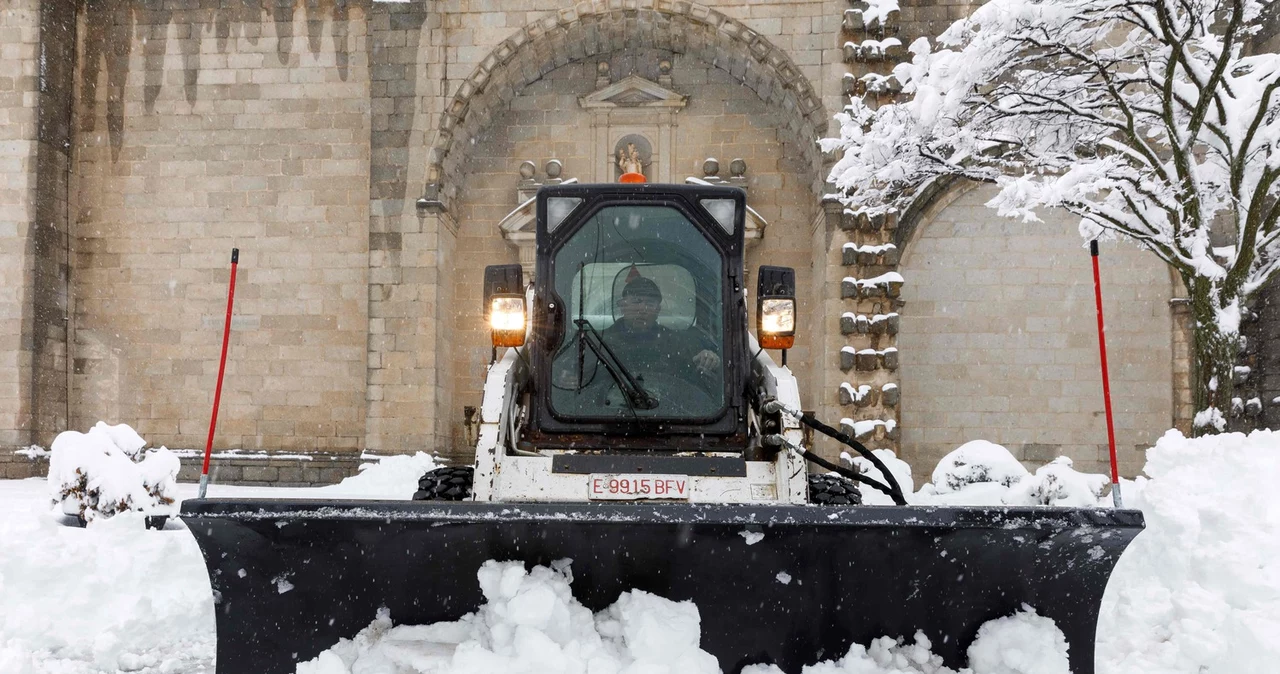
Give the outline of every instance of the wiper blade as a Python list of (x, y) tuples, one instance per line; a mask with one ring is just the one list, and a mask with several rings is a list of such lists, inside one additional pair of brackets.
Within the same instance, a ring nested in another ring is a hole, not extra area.
[[(636, 378), (616, 356), (595, 328), (583, 317), (574, 321), (578, 328), (578, 337), (580, 345), (585, 344), (596, 356), (617, 384), (631, 405), (638, 409), (647, 410), (655, 409), (659, 403), (658, 399), (646, 390)], [(580, 360), (579, 379), (581, 379), (581, 357)]]

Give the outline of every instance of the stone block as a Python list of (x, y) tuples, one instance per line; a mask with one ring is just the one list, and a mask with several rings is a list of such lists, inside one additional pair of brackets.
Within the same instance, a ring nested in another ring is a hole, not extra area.
[(247, 482), (253, 482), (270, 483), (279, 480), (279, 469), (274, 467), (268, 466), (249, 465), (243, 468), (243, 480)]

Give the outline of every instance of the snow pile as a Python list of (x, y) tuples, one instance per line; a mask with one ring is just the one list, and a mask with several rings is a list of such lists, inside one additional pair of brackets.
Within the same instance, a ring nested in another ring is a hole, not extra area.
[(214, 653), (214, 605), (200, 552), (193, 538), (180, 525), (161, 531), (146, 531), (141, 513), (127, 512), (92, 522), (87, 529), (60, 526), (51, 515), (42, 480), (2, 481), (4, 517), (0, 517), (0, 643), (0, 672), (19, 674), (94, 674), (121, 671), (161, 674), (209, 672)]
[(53, 500), (61, 506), (63, 512), (90, 520), (132, 510), (155, 514), (170, 514), (174, 503), (173, 492), (180, 467), (180, 460), (165, 447), (143, 452), (147, 442), (126, 424), (108, 425), (100, 421), (85, 434), (74, 431), (64, 431), (52, 442), (48, 482)]
[(344, 479), (337, 484), (320, 487), (315, 490), (319, 496), (341, 498), (410, 499), (417, 488), (419, 478), (426, 472), (440, 466), (435, 457), (421, 452), (411, 455), (401, 455), (383, 456), (365, 455), (361, 457), (375, 462), (359, 464), (358, 474)]
[(1262, 674), (1275, 671), (1280, 655), (1280, 509), (1275, 485), (1280, 484), (1280, 430), (1187, 439), (1176, 431), (1168, 431), (1148, 453), (1147, 478), (1124, 486), (1126, 505), (1143, 509), (1148, 527), (1131, 545), (1117, 565), (1105, 596), (1098, 632), (1099, 674)]
[[(636, 589), (622, 594), (616, 603), (594, 615), (571, 595), (572, 576), (567, 559), (550, 567), (536, 567), (529, 573), (521, 562), (485, 562), (477, 574), (487, 604), (457, 621), (423, 626), (395, 626), (385, 610), (366, 629), (297, 667), (297, 674), (420, 674), (559, 674), (720, 674), (715, 657), (700, 649), (700, 614), (693, 602), (674, 602)], [(1067, 643), (1053, 622), (1026, 608), (1018, 614), (984, 624), (968, 652), (973, 668), (957, 671), (945, 667), (922, 632), (909, 645), (888, 637), (875, 640), (868, 648), (855, 643), (844, 658), (804, 667), (803, 674), (1068, 674)], [(743, 674), (783, 674), (775, 665), (754, 665), (743, 670)], [(789, 583), (790, 579), (779, 573), (779, 582)]]
[(457, 621), (423, 626), (394, 626), (385, 612), (352, 640), (343, 639), (334, 647), (297, 667), (298, 674), (361, 674), (368, 672), (395, 674), (430, 672), (437, 674), (504, 674), (569, 672), (671, 674), (719, 673), (716, 659), (698, 647), (701, 617), (692, 602), (677, 603), (640, 591), (625, 592), (613, 605), (595, 615), (573, 598), (570, 588), (572, 577), (567, 561), (528, 572), (521, 562), (489, 562), (483, 565), (477, 575), (487, 604)]
[(1107, 476), (1077, 472), (1068, 457), (1060, 457), (1030, 473), (1005, 447), (983, 440), (975, 440), (961, 446), (943, 458), (932, 473), (932, 484), (926, 484), (909, 500), (917, 504), (961, 505), (988, 505), (1088, 507), (1098, 506), (1109, 481)]

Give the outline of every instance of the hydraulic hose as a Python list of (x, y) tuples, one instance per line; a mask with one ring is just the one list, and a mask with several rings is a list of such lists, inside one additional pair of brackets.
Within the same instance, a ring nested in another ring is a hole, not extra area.
[(777, 401), (770, 401), (764, 405), (765, 411), (771, 413), (783, 412), (816, 430), (855, 450), (874, 465), (886, 479), (889, 485), (832, 463), (808, 450), (794, 447), (781, 436), (776, 436), (777, 440), (799, 451), (805, 459), (848, 478), (868, 485), (884, 493), (892, 498), (896, 505), (907, 505), (906, 499), (896, 478), (879, 457), (857, 440), (821, 422), (810, 414), (792, 410)]

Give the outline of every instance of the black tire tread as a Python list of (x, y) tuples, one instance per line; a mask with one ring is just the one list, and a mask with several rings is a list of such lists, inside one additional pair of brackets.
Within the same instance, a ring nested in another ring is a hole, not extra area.
[(427, 472), (419, 479), (418, 489), (412, 496), (412, 501), (461, 501), (471, 497), (474, 478), (474, 468), (470, 466), (436, 468)]
[(812, 473), (808, 475), (809, 503), (815, 505), (862, 505), (862, 494), (856, 482), (840, 475)]

